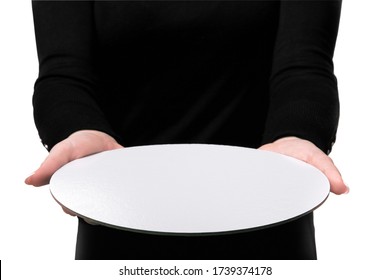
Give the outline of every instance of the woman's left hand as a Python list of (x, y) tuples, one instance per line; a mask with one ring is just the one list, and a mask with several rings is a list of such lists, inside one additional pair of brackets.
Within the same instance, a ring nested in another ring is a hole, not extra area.
[(332, 193), (339, 194), (347, 194), (349, 190), (348, 186), (345, 184), (339, 171), (333, 162), (332, 159), (323, 152), (316, 146), (312, 142), (302, 139), (295, 137), (285, 137), (279, 139), (272, 143), (266, 144), (260, 147), (259, 149), (264, 150), (271, 151), (290, 156), (303, 161), (307, 163), (312, 165), (322, 171), (328, 179), (330, 183), (330, 189)]

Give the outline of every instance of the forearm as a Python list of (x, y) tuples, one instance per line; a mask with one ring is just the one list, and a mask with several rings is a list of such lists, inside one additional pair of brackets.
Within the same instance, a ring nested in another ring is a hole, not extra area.
[(95, 57), (94, 53), (93, 10), (93, 2), (87, 1), (32, 1), (37, 49), (39, 61), (39, 76), (35, 84), (33, 100), (35, 122), (42, 141), (49, 150), (57, 143), (63, 140), (76, 131), (88, 129), (104, 131), (110, 135), (114, 135), (99, 105), (97, 78), (94, 69)]
[(270, 105), (264, 138), (264, 143), (268, 143), (285, 136), (295, 136), (309, 140), (326, 153), (330, 149), (335, 138), (339, 116), (339, 106), (337, 82), (333, 72), (333, 56), (338, 29), (341, 5), (341, 1), (281, 1), (279, 30), (274, 50), (273, 68), (270, 80)]

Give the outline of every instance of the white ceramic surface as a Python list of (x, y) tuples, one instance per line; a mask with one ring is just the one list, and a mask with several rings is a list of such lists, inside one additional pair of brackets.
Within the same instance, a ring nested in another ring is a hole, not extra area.
[(329, 193), (329, 183), (326, 177), (317, 169), (301, 161), (275, 153), (240, 147), (202, 144), (170, 144), (133, 147), (101, 153), (68, 163), (54, 174), (50, 183), (50, 189), (53, 196), (59, 203), (79, 215), (104, 225), (122, 229), (162, 234), (217, 234), (258, 228), (273, 225), (293, 219), (314, 210), (325, 201)]

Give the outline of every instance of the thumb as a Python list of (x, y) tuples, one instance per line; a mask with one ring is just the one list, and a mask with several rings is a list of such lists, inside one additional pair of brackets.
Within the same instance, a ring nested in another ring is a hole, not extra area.
[(317, 168), (324, 173), (324, 175), (328, 178), (330, 185), (330, 189), (332, 193), (337, 194), (346, 194), (349, 192), (349, 188), (345, 183), (338, 168), (335, 165), (332, 159), (328, 156), (324, 154), (316, 158), (312, 158), (307, 162)]

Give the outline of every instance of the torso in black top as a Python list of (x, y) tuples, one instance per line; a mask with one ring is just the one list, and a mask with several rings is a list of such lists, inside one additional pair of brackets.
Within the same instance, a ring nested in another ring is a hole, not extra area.
[(95, 12), (97, 36), (97, 61), (99, 70), (99, 81), (103, 85), (99, 95), (101, 107), (108, 117), (115, 130), (126, 138), (126, 144), (202, 142), (231, 144), (254, 147), (260, 145), (268, 103), (268, 82), (272, 60), (273, 45), (275, 41), (279, 7), (278, 3), (265, 1), (245, 3), (230, 2), (222, 4), (216, 1), (212, 1), (204, 3), (180, 1), (154, 3), (133, 1), (116, 3), (113, 8), (111, 3), (100, 3), (95, 6)]
[(333, 73), (332, 56), (336, 37), (339, 12), (339, 1), (85, 1), (45, 2), (35, 1), (34, 12), (40, 67), (40, 77), (36, 83), (34, 99), (36, 123), (42, 139), (50, 147), (78, 129), (98, 129), (112, 134), (125, 146), (159, 143), (186, 143), (191, 142), (225, 144), (254, 147), (287, 135), (293, 135), (310, 140), (324, 150), (329, 148), (336, 132), (338, 113), (337, 86)]

